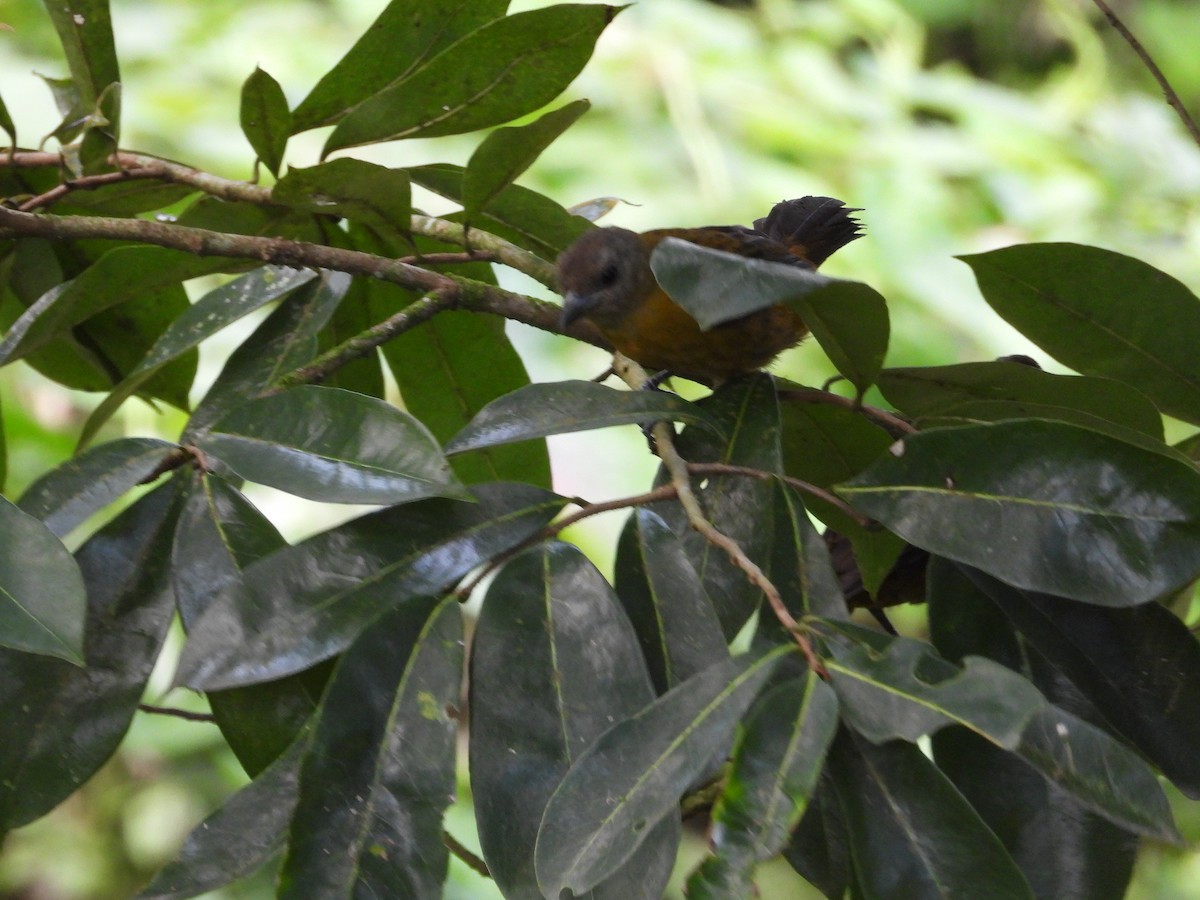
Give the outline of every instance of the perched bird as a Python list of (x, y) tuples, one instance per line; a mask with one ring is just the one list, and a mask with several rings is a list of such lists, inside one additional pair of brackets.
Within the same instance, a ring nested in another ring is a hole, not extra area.
[(833, 198), (810, 196), (781, 202), (750, 228), (742, 226), (713, 226), (684, 229), (658, 229), (639, 234), (622, 228), (597, 228), (587, 232), (561, 254), (557, 262), (557, 282), (564, 299), (562, 322), (564, 328), (578, 320), (589, 319), (617, 351), (650, 369), (661, 370), (710, 385), (764, 367), (781, 352), (797, 344), (809, 330), (799, 315), (781, 303), (702, 331), (694, 318), (668, 296), (656, 280), (649, 265), (652, 251), (664, 238), (675, 237), (695, 244), (748, 257), (814, 269), (839, 248), (861, 236), (860, 225), (850, 214), (858, 211)]

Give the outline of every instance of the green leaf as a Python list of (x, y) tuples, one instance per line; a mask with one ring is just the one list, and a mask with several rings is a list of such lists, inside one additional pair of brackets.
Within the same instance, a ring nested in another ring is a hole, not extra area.
[(657, 514), (645, 508), (634, 510), (621, 534), (615, 564), (615, 589), (634, 628), (657, 692), (662, 694), (713, 663), (728, 656), (728, 649), (714, 608), (679, 538)]
[(39, 478), (22, 495), (18, 504), (23, 511), (43, 521), (48, 529), (61, 539), (92, 515), (115, 501), (154, 472), (177, 445), (153, 438), (123, 438), (99, 446), (62, 464)]
[(294, 741), (284, 754), (228, 799), (189, 834), (177, 856), (156, 874), (148, 886), (137, 896), (137, 900), (184, 900), (213, 890), (252, 873), (277, 854), (284, 847), (287, 830), (297, 800), (301, 760), (311, 743), (312, 733), (310, 728)]
[(330, 680), (301, 770), (299, 798), (291, 822), (287, 853), (280, 878), (278, 895), (283, 898), (325, 896), (436, 897), (446, 876), (449, 855), (442, 839), (442, 813), (454, 796), (456, 720), (451, 713), (458, 704), (463, 660), (463, 616), (454, 597), (444, 599), (420, 598), (383, 614), (350, 645)]
[(335, 122), (364, 100), (413, 73), (466, 34), (504, 14), (509, 0), (392, 0), (351, 49), (319, 82), (293, 113), (292, 129), (296, 133)]
[(273, 175), (278, 175), (291, 129), (291, 115), (281, 85), (268, 73), (258, 66), (243, 84), (241, 95), (240, 122), (243, 133), (258, 157)]
[(666, 816), (676, 816), (680, 796), (729, 746), (735, 726), (790, 648), (776, 648), (762, 654), (746, 654), (715, 664), (675, 688), (633, 716), (611, 727), (579, 756), (550, 799), (539, 832), (535, 856), (538, 881), (545, 896), (559, 897), (566, 888), (577, 894), (590, 890), (629, 858), (652, 828)]
[[(1161, 415), (1145, 395), (1129, 385), (1109, 379), (1052, 374), (1018, 362), (1000, 361), (943, 366), (885, 369), (878, 383), (887, 400), (924, 427), (1026, 418), (1043, 418), (1069, 422), (1122, 437), (1130, 429), (1161, 443), (1163, 436)], [(1113, 424), (1121, 426), (1120, 431), (1109, 427)]]
[(105, 398), (89, 417), (79, 439), (79, 446), (85, 446), (123, 402), (165, 367), (225, 327), (266, 304), (279, 298), (316, 277), (314, 271), (266, 265), (211, 291), (189, 306), (168, 326), (141, 361)]
[[(773, 501), (773, 540), (768, 568), (770, 577), (794, 618), (799, 619), (809, 615), (818, 615), (836, 619), (848, 617), (848, 611), (824, 540), (817, 533), (808, 516), (803, 499), (793, 487), (781, 481), (776, 481)], [(783, 640), (792, 640), (791, 633), (781, 632)], [(766, 617), (775, 618), (764, 610), (764, 622)]]
[[(583, 233), (593, 227), (586, 219), (572, 214), (555, 201), (535, 191), (516, 185), (509, 185), (491, 200), (486, 210), (476, 216), (471, 225), (501, 237), (547, 260), (553, 260)], [(465, 202), (463, 187), (464, 168), (448, 164), (433, 164), (409, 169), (410, 176), (414, 182), (440, 195), (459, 203)]]
[(72, 80), (84, 106), (92, 106), (108, 86), (121, 81), (115, 48), (108, 0), (73, 0), (68, 4), (47, 0), (44, 4), (62, 45), (68, 64)]
[(4, 498), (0, 496), (0, 647), (55, 657), (83, 666), (83, 632), (87, 601), (83, 580), (76, 562), (55, 535), (38, 519), (23, 512)]
[(698, 406), (666, 391), (639, 391), (617, 390), (591, 381), (573, 381), (530, 384), (489, 403), (445, 447), (449, 454), (553, 435), (625, 424), (639, 424), (664, 420), (676, 420), (703, 425), (720, 434), (720, 427)]
[[(711, 428), (687, 427), (675, 441), (684, 460), (700, 463), (725, 463), (770, 472), (780, 471), (778, 407), (771, 377), (759, 373), (731, 380), (698, 404), (728, 439), (715, 437)], [(681, 540), (688, 555), (714, 605), (726, 639), (731, 641), (758, 606), (761, 594), (727, 555), (693, 529), (679, 504), (672, 500), (648, 507), (662, 517)], [(774, 488), (770, 481), (739, 475), (716, 475), (692, 480), (710, 521), (724, 534), (737, 542), (751, 560), (765, 562), (772, 542), (770, 519), (765, 520), (761, 511), (769, 508)], [(661, 470), (655, 484), (669, 480)]]
[(697, 320), (702, 331), (816, 290), (831, 283), (832, 279), (807, 267), (765, 259), (753, 258), (692, 243), (682, 239), (669, 237), (660, 241), (651, 254), (650, 265), (657, 281), (672, 298)]
[(1032, 900), (1033, 895), (1025, 879), (1000, 842), (961, 795), (915, 745), (895, 740), (877, 747), (844, 731), (828, 753), (848, 829), (860, 896), (866, 900), (947, 900)]
[[(611, 589), (596, 569), (577, 549), (559, 542), (533, 548), (505, 564), (489, 587), (474, 636), (470, 684), (471, 691), (470, 770), (476, 817), (483, 853), (498, 887), (510, 898), (541, 898), (534, 870), (534, 847), (547, 802), (573, 761), (615, 722), (633, 715), (654, 697), (636, 639)], [(594, 894), (599, 898), (659, 895), (666, 886), (680, 836), (678, 818), (669, 816), (660, 823), (626, 865), (616, 870)]]
[(406, 77), (366, 99), (340, 120), (324, 147), (324, 155), (348, 147), (388, 140), (461, 134), (506, 122), (544, 106), (565, 89), (590, 58), (596, 39), (619, 10), (609, 6), (585, 4), (562, 4), (499, 18), (471, 32)]
[(9, 330), (0, 344), (0, 365), (20, 359), (61, 336), (74, 326), (106, 310), (140, 296), (176, 287), (181, 281), (220, 270), (226, 266), (225, 261), (158, 247), (117, 247), (107, 252), (77, 277), (48, 291), (22, 314)]
[(127, 217), (172, 206), (195, 192), (196, 188), (185, 184), (162, 183), (149, 179), (129, 179), (70, 193), (54, 205), (54, 211), (63, 213), (83, 211), (96, 215)]
[(200, 448), (225, 462), (242, 477), (311, 499), (328, 502), (385, 504), (406, 502), (431, 496), (464, 497), (463, 490), (453, 476), (434, 439), (419, 421), (382, 400), (338, 389), (315, 386), (300, 386), (275, 395), (251, 400), (227, 412), (200, 442)]
[(5, 722), (5, 739), (0, 745), (0, 833), (27, 823), (48, 812), (93, 775), (113, 754), (129, 726), (174, 613), (169, 582), (169, 550), (176, 506), (174, 486), (167, 484), (140, 499), (94, 536), (75, 555), (87, 592), (87, 618), (84, 630), (85, 669), (59, 659), (0, 648), (0, 721)]
[(882, 367), (889, 341), (890, 325), (885, 298), (868, 285), (851, 281), (834, 281), (811, 293), (790, 300), (786, 303), (798, 312), (833, 365), (857, 390), (860, 398), (874, 382)]
[(1109, 606), (1128, 606), (1151, 600), (1200, 576), (1200, 475), (1189, 463), (1065, 423), (1037, 420), (1018, 420), (988, 425), (938, 429), (910, 436), (858, 477), (839, 487), (842, 497), (907, 540), (934, 553), (977, 567), (1012, 585)]
[[(185, 629), (191, 630), (217, 595), (239, 581), (244, 568), (287, 545), (273, 525), (236, 489), (218, 477), (208, 474), (198, 477), (177, 523), (172, 552), (172, 573), (176, 600)], [(326, 664), (271, 682), (209, 693), (207, 698), (219, 728), (242, 765), (253, 778), (262, 771), (291, 744), (317, 706), (330, 668)]]
[[(448, 441), (461, 430), (493, 400), (530, 385), (524, 363), (506, 335), (502, 319), (452, 311), (439, 314), (419, 328), (409, 330), (383, 346), (383, 353), (401, 391), (405, 408), (427, 426), (439, 441)], [(517, 481), (548, 487), (552, 484), (549, 459), (544, 443), (493, 446), (451, 459), (451, 465), (459, 479), (468, 484), (501, 480)]]
[(839, 704), (831, 687), (810, 671), (802, 677), (784, 682), (767, 692), (751, 711), (734, 751), (732, 767), (724, 790), (713, 811), (713, 854), (688, 881), (688, 896), (694, 896), (715, 875), (732, 870), (748, 882), (756, 864), (774, 857), (784, 848), (815, 791), (828, 748), (837, 730)]
[(1193, 350), (1200, 339), (1200, 301), (1183, 283), (1139, 260), (1099, 248), (1063, 243), (1016, 246), (960, 258), (972, 268), (986, 301), (1005, 319), (1057, 360), (1084, 374), (1109, 377), (1137, 387), (1165, 412), (1192, 423), (1200, 423), (1200, 373)]
[(404, 169), (392, 169), (357, 159), (339, 158), (319, 165), (306, 168), (291, 168), (272, 190), (272, 200), (277, 203), (321, 214), (341, 216), (370, 228), (385, 239), (408, 235), (412, 213), (409, 175)]
[(1186, 626), (1160, 604), (1148, 603), (1126, 608), (1105, 608), (1053, 596), (1016, 590), (975, 569), (963, 568), (970, 580), (1000, 608), (1022, 634), (1100, 710), (1103, 716), (1188, 796), (1200, 799), (1200, 760), (1192, 750), (1200, 744), (1200, 719), (1190, 705), (1180, 703), (1178, 698), (1200, 691), (1200, 647)]
[(177, 681), (198, 689), (211, 690), (273, 680), (307, 668), (340, 652), (378, 613), (414, 597), (440, 594), (478, 565), (506, 551), (539, 531), (563, 507), (562, 497), (525, 485), (491, 484), (474, 487), (475, 504), (435, 497), (369, 514), (269, 556), (245, 568), (242, 579), (217, 595), (192, 629), (180, 663)]
[(265, 388), (297, 368), (310, 362), (316, 353), (319, 334), (343, 299), (352, 281), (345, 273), (326, 271), (283, 301), (279, 306), (229, 358), (220, 374), (193, 414), (181, 439), (184, 443), (195, 443), (222, 414), (248, 399), (255, 397)]
[(591, 106), (587, 100), (576, 100), (524, 126), (497, 129), (488, 135), (472, 155), (463, 176), (463, 204), (466, 220), (471, 221), (502, 191), (520, 176), (559, 135), (572, 125)]
[(791, 841), (782, 854), (791, 867), (830, 900), (843, 900), (851, 881), (852, 869), (848, 836), (840, 804), (836, 795), (832, 778), (827, 764), (803, 816), (793, 832)]
[(10, 146), (17, 147), (17, 134), (15, 125), (4, 101), (0, 97), (0, 130), (3, 130), (9, 137)]

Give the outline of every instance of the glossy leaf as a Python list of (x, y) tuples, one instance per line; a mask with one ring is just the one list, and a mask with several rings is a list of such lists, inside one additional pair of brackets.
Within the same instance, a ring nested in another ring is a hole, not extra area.
[(703, 894), (703, 885), (723, 871), (737, 873), (748, 882), (756, 864), (777, 855), (788, 842), (817, 786), (827, 751), (838, 724), (838, 703), (832, 688), (810, 671), (801, 678), (785, 681), (765, 694), (749, 715), (734, 751), (732, 767), (724, 790), (713, 811), (713, 854), (689, 880), (689, 896)]
[[(781, 481), (776, 483), (773, 499), (773, 542), (769, 559), (769, 574), (794, 618), (801, 619), (809, 614), (835, 618), (845, 618), (848, 612), (825, 542), (809, 520), (803, 499), (795, 488)], [(762, 618), (773, 618), (765, 609)]]
[(314, 500), (329, 502), (391, 504), (434, 496), (464, 497), (463, 489), (458, 485), (432, 436), (420, 422), (382, 400), (333, 388), (302, 386), (271, 396), (251, 400), (226, 413), (200, 442), (201, 449), (231, 466), (241, 477)]
[(182, 442), (197, 442), (222, 414), (249, 398), (256, 397), (261, 390), (295, 369), (311, 361), (318, 346), (317, 338), (344, 297), (352, 280), (350, 276), (337, 272), (324, 272), (318, 279), (305, 285), (285, 300), (229, 358), (217, 379), (195, 410), (182, 437)]
[(635, 510), (629, 518), (619, 541), (615, 566), (615, 587), (621, 603), (633, 626), (657, 693), (662, 694), (712, 664), (728, 657), (728, 648), (713, 606), (679, 538), (658, 515), (645, 508)]
[[(468, 313), (444, 312), (417, 329), (410, 330), (384, 346), (383, 353), (401, 391), (405, 409), (425, 424), (439, 441), (449, 441), (490, 403), (530, 384), (523, 361), (507, 337), (502, 320)], [(544, 443), (519, 445), (496, 445), (453, 457), (449, 462), (459, 479), (468, 484), (500, 480), (519, 481), (549, 488), (551, 482), (550, 462)]]
[(783, 852), (784, 858), (792, 868), (830, 900), (842, 900), (853, 876), (848, 836), (843, 815), (827, 765), (803, 816), (793, 832), (791, 841)]
[(836, 369), (856, 388), (860, 397), (874, 382), (882, 367), (890, 336), (890, 326), (885, 299), (874, 289), (864, 283), (838, 280), (825, 285), (819, 289), (788, 301), (788, 305), (799, 312), (818, 343)]
[(283, 90), (277, 81), (258, 66), (243, 84), (241, 95), (240, 122), (243, 133), (258, 157), (271, 173), (278, 176), (291, 127), (291, 116)]
[(440, 594), (476, 566), (513, 547), (542, 528), (561, 509), (563, 499), (546, 491), (523, 485), (493, 484), (473, 488), (474, 503), (434, 498), (371, 513), (271, 555), (245, 568), (242, 580), (217, 595), (192, 630), (181, 660), (177, 681), (198, 689), (211, 690), (273, 680), (307, 668), (343, 650), (365, 625), (384, 610), (414, 597)]
[[(287, 544), (272, 524), (233, 486), (211, 474), (200, 476), (188, 497), (177, 524), (172, 553), (172, 574), (176, 599), (185, 628), (191, 630), (213, 599), (239, 581), (243, 569)], [(243, 767), (254, 778), (288, 747), (317, 707), (329, 669), (324, 663), (308, 671), (267, 683), (208, 693), (207, 698), (218, 726)]]
[(290, 169), (272, 190), (272, 199), (278, 203), (322, 214), (341, 216), (372, 229), (381, 236), (392, 237), (408, 234), (412, 211), (409, 175), (402, 169), (391, 169), (358, 159), (339, 158), (312, 167)]
[(299, 790), (300, 763), (311, 742), (312, 734), (310, 729), (292, 744), (287, 751), (251, 782), (234, 794), (190, 833), (176, 858), (159, 871), (149, 885), (137, 896), (137, 900), (183, 900), (215, 889), (252, 873), (282, 850)]
[(5, 724), (5, 740), (0, 742), (0, 804), (0, 833), (29, 822), (49, 811), (89, 778), (110, 758), (127, 730), (159, 652), (173, 613), (168, 558), (176, 504), (174, 486), (166, 485), (138, 500), (88, 541), (75, 555), (89, 596), (83, 643), (86, 668), (48, 657), (0, 648), (0, 718)]
[(1181, 698), (1200, 689), (1200, 647), (1185, 625), (1161, 605), (1153, 602), (1126, 608), (1105, 608), (1048, 595), (1016, 590), (974, 569), (964, 569), (971, 581), (1004, 611), (1015, 627), (1092, 702), (1107, 720), (1188, 796), (1200, 799), (1200, 761), (1191, 749), (1200, 744), (1200, 718)]
[(184, 280), (224, 269), (225, 261), (158, 247), (128, 246), (110, 250), (77, 277), (48, 291), (23, 313), (8, 331), (0, 345), (0, 364), (21, 359), (67, 332), (72, 327), (110, 308), (136, 297), (176, 286)]
[(71, 459), (40, 477), (22, 495), (18, 504), (23, 511), (36, 518), (41, 519), (49, 530), (59, 537), (63, 537), (94, 514), (115, 501), (156, 471), (177, 445), (153, 438), (122, 438), (101, 445)]
[(1005, 848), (948, 780), (915, 745), (896, 740), (877, 747), (844, 731), (828, 753), (849, 834), (860, 897), (866, 900), (889, 900), (903, 896), (907, 900), (1002, 900), (1032, 900), (1031, 889)]
[[(475, 633), (472, 656), (470, 754), (471, 781), (481, 846), (493, 877), (506, 898), (542, 898), (534, 872), (534, 846), (547, 801), (575, 759), (615, 722), (634, 714), (655, 697), (635, 637), (611, 589), (585, 556), (569, 545), (554, 543), (529, 550), (504, 565), (489, 588)], [(588, 897), (658, 899), (666, 885), (680, 837), (678, 817), (665, 817), (635, 854)]]
[(1051, 374), (1033, 366), (1005, 360), (957, 365), (886, 369), (879, 378), (879, 386), (887, 400), (924, 427), (1026, 418), (1043, 418), (1059, 420), (1110, 433), (1109, 425), (1114, 424), (1161, 442), (1163, 438), (1161, 415), (1147, 397), (1135, 388), (1112, 379)]
[(322, 78), (293, 114), (293, 133), (336, 122), (361, 102), (426, 65), (442, 51), (465, 35), (504, 14), (509, 0), (392, 0), (350, 50)]
[(587, 4), (563, 4), (497, 18), (465, 36), (404, 78), (369, 97), (342, 118), (325, 144), (324, 153), (352, 146), (395, 139), (459, 134), (506, 122), (544, 106), (564, 90), (586, 63), (600, 34), (616, 13), (617, 8)]
[[(780, 469), (778, 409), (772, 379), (762, 373), (731, 380), (698, 404), (728, 439), (717, 438), (709, 428), (687, 427), (675, 441), (682, 457), (691, 462), (721, 462), (775, 473)], [(678, 503), (671, 501), (650, 506), (679, 537), (715, 608), (726, 639), (731, 641), (753, 613), (762, 595), (728, 556), (693, 529)], [(751, 560), (765, 562), (772, 540), (770, 519), (764, 518), (763, 510), (769, 509), (774, 486), (768, 481), (736, 475), (715, 475), (693, 480), (695, 485), (706, 484), (698, 493), (710, 520), (720, 531), (737, 542)], [(661, 471), (655, 483), (667, 480)]]
[(698, 406), (666, 391), (637, 391), (619, 390), (589, 381), (568, 381), (530, 384), (489, 403), (445, 447), (450, 454), (551, 435), (628, 424), (637, 424), (665, 420), (680, 420), (705, 426), (719, 433), (719, 426)]
[[(535, 191), (516, 185), (510, 185), (493, 198), (485, 211), (475, 216), (472, 225), (501, 237), (548, 260), (553, 260), (579, 236), (593, 226), (584, 218), (570, 213), (555, 201)], [(410, 168), (409, 173), (415, 183), (459, 203), (465, 203), (463, 183), (465, 169), (449, 164), (436, 164)]]
[(1200, 422), (1200, 375), (1193, 350), (1200, 337), (1200, 301), (1183, 283), (1139, 260), (1099, 248), (1066, 243), (1022, 245), (961, 257), (973, 270), (985, 299), (1001, 316), (1060, 362), (1086, 375), (1106, 376), (1138, 387), (1163, 411), (1192, 423)]
[(228, 325), (317, 277), (314, 271), (266, 265), (207, 293), (181, 313), (162, 334), (139, 364), (111, 391), (89, 417), (83, 428), (79, 441), (80, 446), (86, 445), (99, 429), (123, 403), (165, 366)]
[(0, 497), (0, 647), (54, 657), (83, 666), (83, 634), (87, 600), (82, 577), (74, 559), (60, 541), (42, 522)]
[(503, 190), (519, 177), (555, 139), (581, 116), (591, 106), (587, 100), (576, 100), (525, 125), (498, 129), (489, 134), (471, 156), (463, 176), (463, 203), (466, 219), (471, 220)]
[(463, 660), (462, 614), (454, 597), (441, 600), (419, 598), (387, 612), (369, 626), (347, 650), (330, 680), (301, 770), (299, 796), (291, 824), (287, 854), (280, 877), (279, 897), (347, 896), (416, 897), (437, 896), (447, 873), (448, 853), (442, 839), (442, 813), (454, 797), (456, 720), (452, 714), (458, 702)]
[(680, 685), (634, 715), (609, 729), (578, 757), (548, 803), (538, 837), (536, 856), (537, 879), (545, 895), (557, 897), (567, 888), (578, 894), (593, 888), (631, 856), (648, 832), (663, 818), (676, 815), (679, 799), (692, 783), (731, 742), (735, 726), (790, 648), (777, 648), (762, 654), (746, 654), (714, 665)]
[(1019, 420), (988, 425), (937, 429), (909, 437), (857, 478), (839, 487), (839, 492), (858, 509), (880, 521), (908, 541), (943, 556), (972, 565), (1016, 587), (1047, 592), (1102, 605), (1125, 606), (1146, 602), (1200, 576), (1200, 474), (1186, 462), (1064, 423), (1036, 420)]

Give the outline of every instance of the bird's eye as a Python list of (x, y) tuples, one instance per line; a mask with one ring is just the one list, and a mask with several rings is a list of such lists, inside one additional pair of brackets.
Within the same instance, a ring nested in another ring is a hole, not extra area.
[(616, 264), (609, 264), (599, 273), (598, 280), (600, 285), (605, 288), (613, 286), (617, 281), (619, 277), (619, 270)]

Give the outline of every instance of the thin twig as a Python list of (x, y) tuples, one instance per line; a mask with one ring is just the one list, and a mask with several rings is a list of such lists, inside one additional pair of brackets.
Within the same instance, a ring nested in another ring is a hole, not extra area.
[(217, 719), (210, 713), (199, 713), (175, 708), (158, 706), (142, 703), (137, 706), (140, 711), (151, 714), (168, 716), (188, 721), (207, 723), (215, 723)]
[(776, 394), (781, 401), (792, 401), (804, 403), (819, 403), (837, 406), (852, 412), (859, 413), (874, 420), (894, 437), (898, 438), (905, 435), (917, 433), (918, 429), (908, 422), (891, 412), (858, 403), (855, 401), (827, 391), (810, 389), (779, 388)]
[(792, 476), (782, 475), (764, 470), (722, 463), (696, 463), (688, 462), (687, 466), (690, 473), (694, 475), (727, 475), (749, 477), (761, 480), (778, 479), (802, 491), (817, 497), (834, 506), (862, 527), (869, 529), (878, 527), (877, 523), (857, 512), (843, 500), (831, 492), (811, 483)]
[(1129, 45), (1145, 66), (1160, 87), (1168, 104), (1174, 109), (1195, 143), (1200, 147), (1200, 127), (1190, 114), (1179, 96), (1148, 52), (1140, 42), (1104, 0), (1092, 0), (1106, 17), (1111, 25)]
[(485, 861), (461, 843), (448, 831), (444, 830), (442, 835), (443, 843), (451, 853), (479, 875), (490, 879), (492, 875)]
[[(800, 626), (787, 608), (778, 590), (758, 565), (748, 557), (738, 543), (721, 532), (708, 520), (692, 488), (688, 464), (679, 454), (674, 445), (674, 430), (668, 422), (655, 422), (651, 429), (655, 450), (668, 474), (690, 526), (710, 543), (725, 552), (729, 558), (763, 594), (781, 625), (791, 633), (811, 669), (824, 677), (826, 671)], [(644, 370), (635, 362), (618, 353), (614, 355), (613, 368), (616, 374), (635, 390), (641, 389), (651, 381)]]

